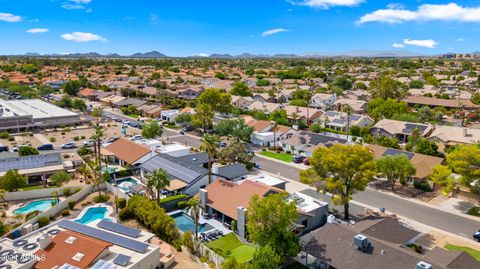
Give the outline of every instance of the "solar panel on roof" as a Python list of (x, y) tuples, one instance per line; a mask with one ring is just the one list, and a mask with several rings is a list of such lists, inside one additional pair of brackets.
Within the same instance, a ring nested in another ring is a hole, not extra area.
[(97, 224), (97, 227), (111, 231), (121, 234), (131, 237), (135, 238), (139, 237), (140, 233), (141, 232), (137, 229), (118, 224), (110, 221), (102, 220)]
[(113, 263), (119, 265), (123, 266), (127, 265), (127, 264), (129, 261), (131, 257), (129, 256), (124, 255), (122, 254), (118, 254), (113, 261)]
[(359, 120), (361, 117), (360, 115), (350, 115), (350, 120), (355, 121)]
[(114, 244), (140, 253), (144, 253), (149, 246), (149, 245), (141, 242), (118, 235), (98, 229), (85, 225), (75, 222), (68, 220), (61, 220), (58, 224), (59, 227), (77, 232), (82, 234), (88, 236)]
[(406, 155), (408, 159), (411, 159), (414, 155), (414, 153), (393, 149), (387, 149), (383, 154), (382, 156), (393, 155), (397, 155), (402, 154)]
[(427, 127), (426, 125), (415, 124), (411, 123), (406, 123), (405, 125), (405, 129), (412, 130), (412, 131), (417, 128), (421, 131), (423, 132)]

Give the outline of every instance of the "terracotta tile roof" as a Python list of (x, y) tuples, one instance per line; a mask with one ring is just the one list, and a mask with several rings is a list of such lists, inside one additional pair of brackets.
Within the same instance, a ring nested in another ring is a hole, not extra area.
[[(81, 268), (87, 268), (91, 263), (95, 261), (100, 254), (108, 247), (113, 246), (110, 243), (87, 236), (71, 231), (62, 231), (54, 237), (51, 244), (44, 250), (40, 249), (34, 253), (38, 256), (45, 255), (45, 259), (37, 262), (34, 268), (39, 269), (50, 269), (56, 266), (61, 266), (66, 263)], [(84, 255), (79, 261), (72, 259), (77, 253), (81, 253)], [(76, 239), (71, 243), (64, 242), (70, 237), (75, 237)]]
[(129, 164), (131, 164), (138, 160), (147, 154), (152, 150), (142, 145), (136, 143), (124, 138), (121, 138), (104, 148), (108, 151), (112, 153), (116, 157), (121, 160)]
[(264, 197), (271, 193), (275, 193), (282, 192), (282, 190), (268, 186), (267, 185), (249, 180), (245, 180), (239, 184), (221, 179), (219, 179), (206, 187), (208, 194), (208, 200), (207, 204), (211, 207), (233, 219), (237, 219), (237, 208), (241, 206), (248, 208), (251, 197), (256, 194), (260, 197)]
[(95, 93), (96, 91), (92, 89), (86, 88), (81, 90), (78, 93), (82, 96), (89, 96)]
[(271, 122), (263, 120), (259, 120), (249, 125), (255, 129), (253, 130), (257, 132), (261, 132), (263, 131), (271, 125)]
[(474, 109), (478, 108), (479, 106), (474, 104), (469, 100), (459, 99), (461, 100), (449, 99), (443, 99), (431, 97), (419, 96), (408, 96), (401, 100), (409, 104), (415, 104), (433, 106), (442, 106), (451, 108), (455, 108)]

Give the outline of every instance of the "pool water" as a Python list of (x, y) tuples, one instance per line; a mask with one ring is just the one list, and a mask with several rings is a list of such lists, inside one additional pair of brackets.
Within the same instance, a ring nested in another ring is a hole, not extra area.
[[(171, 215), (175, 220), (176, 224), (176, 225), (180, 230), (184, 232), (188, 231), (195, 232), (195, 224), (193, 220), (188, 214), (181, 212)], [(211, 225), (207, 224), (202, 224), (198, 226), (198, 231), (199, 233), (206, 232), (214, 228)]]
[[(130, 191), (130, 189), (134, 186), (138, 185), (138, 181), (132, 178), (122, 178), (124, 179), (120, 179), (116, 180), (116, 183), (119, 188), (125, 191)], [(128, 182), (132, 184), (131, 185), (130, 187), (120, 187), (120, 184), (124, 182)], [(115, 183), (115, 181), (112, 182)]]
[(29, 202), (28, 204), (13, 211), (13, 213), (18, 215), (21, 214), (27, 214), (29, 213), (37, 210), (43, 212), (48, 209), (53, 205), (51, 204), (57, 200), (53, 199), (42, 199), (44, 200), (40, 200)]
[(105, 218), (105, 215), (107, 211), (107, 208), (105, 207), (91, 207), (86, 211), (80, 219), (76, 220), (75, 221), (82, 224), (87, 224), (96, 220), (104, 219), (109, 220)]

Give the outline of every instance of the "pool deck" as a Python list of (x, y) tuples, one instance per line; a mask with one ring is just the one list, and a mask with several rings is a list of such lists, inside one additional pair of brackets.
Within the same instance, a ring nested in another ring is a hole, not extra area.
[[(232, 232), (232, 231), (224, 226), (220, 221), (213, 219), (205, 219), (201, 214), (200, 217), (199, 223), (200, 225), (205, 224), (207, 224), (213, 227), (213, 229), (216, 229), (223, 232), (224, 236), (225, 235)], [(170, 212), (167, 214), (171, 216), (180, 213), (184, 213), (188, 215), (187, 211), (183, 210), (178, 210)], [(181, 229), (180, 232), (182, 232)]]
[[(8, 210), (6, 210), (6, 215), (9, 216), (14, 217), (18, 215), (12, 212), (15, 211), (15, 210), (25, 206), (32, 202), (44, 200), (48, 200), (55, 199), (52, 197), (48, 197), (44, 198), (41, 198), (28, 200), (16, 201), (10, 201), (8, 202), (9, 204)], [(61, 197), (59, 198), (60, 202), (65, 199)]]
[[(109, 205), (105, 203), (99, 203), (101, 204), (96, 204), (91, 206), (85, 207), (75, 219), (72, 219), (75, 221), (80, 219), (85, 215), (88, 210), (88, 209), (92, 208), (105, 207), (106, 209), (106, 211), (104, 219), (108, 219), (116, 223), (117, 221), (118, 220), (112, 216), (114, 216), (114, 212), (113, 208)], [(97, 223), (101, 221), (101, 219), (97, 219), (99, 220), (96, 220), (86, 224), (87, 225), (92, 226), (96, 226)]]

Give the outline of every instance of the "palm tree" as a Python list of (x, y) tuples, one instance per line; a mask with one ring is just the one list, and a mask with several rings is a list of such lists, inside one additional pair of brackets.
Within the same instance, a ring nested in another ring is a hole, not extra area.
[(195, 240), (199, 239), (198, 238), (198, 230), (200, 218), (201, 211), (204, 210), (203, 206), (197, 198), (191, 198), (187, 203), (189, 213), (191, 217), (194, 221), (195, 225)]
[(150, 174), (146, 176), (147, 182), (147, 186), (154, 187), (156, 187), (155, 188), (157, 192), (157, 204), (160, 205), (160, 194), (161, 190), (170, 185), (170, 181), (169, 181), (167, 172), (163, 169), (156, 169)]
[(212, 173), (211, 171), (212, 165), (212, 160), (216, 153), (219, 147), (219, 140), (218, 136), (209, 134), (205, 134), (202, 138), (201, 140), (200, 149), (201, 151), (205, 151), (208, 155), (208, 182), (210, 185), (211, 181)]
[(342, 107), (342, 111), (347, 114), (347, 139), (348, 141), (348, 137), (350, 125), (350, 117), (352, 113), (352, 109), (348, 104), (344, 104)]

